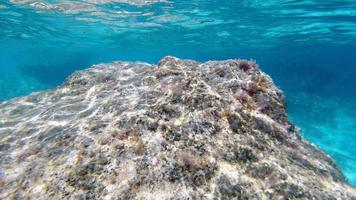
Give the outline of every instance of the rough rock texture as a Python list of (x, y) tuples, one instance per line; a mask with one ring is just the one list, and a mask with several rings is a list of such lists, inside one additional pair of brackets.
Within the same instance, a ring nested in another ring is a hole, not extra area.
[(62, 86), (50, 91), (43, 92), (1, 103), (0, 108), (0, 199), (204, 199), (355, 199), (356, 190), (345, 183), (345, 178), (332, 160), (317, 148), (301, 138), (297, 130), (287, 117), (282, 92), (276, 88), (269, 77), (260, 71), (254, 62), (241, 60), (213, 61), (203, 63), (166, 57), (156, 65), (141, 63), (118, 62), (96, 65), (86, 70), (78, 72), (69, 77)]

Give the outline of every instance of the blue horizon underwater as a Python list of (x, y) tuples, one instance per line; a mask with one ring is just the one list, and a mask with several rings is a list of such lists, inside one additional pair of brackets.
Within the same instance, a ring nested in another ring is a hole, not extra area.
[(348, 0), (337, 0), (322, 2), (315, 0), (304, 1), (254, 0), (231, 1), (223, 0), (180, 0), (153, 0), (149, 1), (137, 0), (130, 1), (123, 0), (81, 1), (45, 0), (38, 1), (0, 0), (0, 102), (39, 91), (56, 87), (63, 82), (65, 78), (75, 71), (89, 67), (94, 64), (119, 60), (155, 63), (164, 56), (171, 55), (184, 59), (192, 59), (200, 61), (230, 59), (239, 58), (256, 60), (262, 70), (267, 73), (284, 93), (287, 101), (289, 118), (300, 128), (304, 137), (321, 148), (334, 159), (352, 185), (356, 186), (356, 15), (356, 2)]

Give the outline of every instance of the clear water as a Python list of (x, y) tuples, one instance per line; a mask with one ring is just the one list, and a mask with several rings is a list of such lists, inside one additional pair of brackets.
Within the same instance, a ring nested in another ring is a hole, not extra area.
[(356, 23), (356, 1), (352, 0), (205, 0), (85, 0), (78, 1), (69, 0), (0, 0), (0, 101), (27, 94), (31, 92), (54, 87), (59, 84), (73, 71), (87, 67), (95, 63), (116, 60), (139, 60), (153, 63), (163, 56), (168, 54), (183, 58), (188, 58), (202, 61), (216, 59), (239, 58), (249, 58), (257, 60), (263, 70), (270, 74), (278, 86), (284, 90), (287, 98), (289, 115), (301, 129), (306, 138), (318, 145), (334, 158), (347, 176), (350, 183), (356, 184)]

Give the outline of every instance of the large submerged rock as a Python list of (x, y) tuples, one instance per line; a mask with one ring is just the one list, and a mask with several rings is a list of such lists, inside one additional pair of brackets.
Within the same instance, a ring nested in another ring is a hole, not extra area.
[(77, 72), (70, 77), (58, 88), (5, 102), (0, 104), (0, 199), (195, 199), (355, 199), (356, 190), (347, 184), (344, 177), (331, 158), (302, 138), (295, 127), (287, 118), (282, 92), (275, 87), (272, 81), (267, 75), (260, 71), (254, 62), (241, 60), (213, 61), (203, 63), (166, 57), (156, 65), (133, 62), (118, 62), (96, 65), (86, 70)]

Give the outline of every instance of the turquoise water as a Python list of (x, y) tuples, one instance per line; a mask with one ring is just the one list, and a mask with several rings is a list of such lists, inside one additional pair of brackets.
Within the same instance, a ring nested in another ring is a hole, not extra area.
[(240, 58), (253, 58), (260, 64), (262, 69), (271, 75), (275, 82), (286, 94), (289, 116), (301, 129), (304, 136), (322, 148), (334, 158), (347, 176), (350, 183), (356, 184), (356, 23), (356, 1), (352, 0), (283, 0), (150, 0), (84, 0), (80, 1), (66, 0), (0, 0), (0, 101), (57, 86), (73, 71), (85, 68), (96, 63), (117, 60), (138, 60), (153, 63), (168, 54), (183, 58), (188, 58), (203, 61), (215, 59)]

